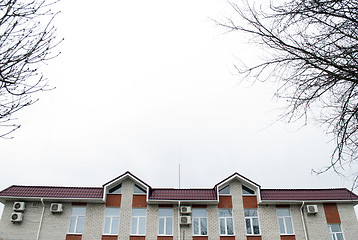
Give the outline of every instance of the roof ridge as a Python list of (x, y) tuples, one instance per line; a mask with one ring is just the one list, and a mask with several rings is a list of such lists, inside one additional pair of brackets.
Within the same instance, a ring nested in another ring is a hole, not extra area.
[(214, 190), (214, 188), (152, 188), (152, 190)]
[(261, 191), (297, 191), (312, 190), (316, 191), (325, 190), (346, 190), (350, 191), (346, 188), (291, 188), (293, 189), (289, 188), (285, 188), (281, 189), (276, 188), (274, 189), (261, 189)]
[(92, 187), (76, 186), (69, 186), (71, 187), (67, 186), (37, 186), (21, 185), (12, 185), (6, 189), (13, 187), (18, 187), (35, 188), (68, 188), (66, 189), (71, 188), (75, 188), (79, 189), (77, 188), (88, 189), (103, 189), (103, 187)]

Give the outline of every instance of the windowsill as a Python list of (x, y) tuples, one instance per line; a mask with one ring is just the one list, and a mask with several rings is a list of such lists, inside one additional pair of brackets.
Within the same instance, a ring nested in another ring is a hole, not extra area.
[(233, 235), (219, 235), (222, 236), (235, 236), (235, 234), (231, 234)]
[(102, 236), (118, 236), (118, 234), (115, 234), (103, 233)]
[(261, 234), (246, 234), (246, 236), (261, 236)]
[(67, 235), (76, 235), (81, 236), (83, 234), (81, 233), (67, 233)]
[(294, 232), (293, 234), (279, 234), (282, 236), (295, 236)]

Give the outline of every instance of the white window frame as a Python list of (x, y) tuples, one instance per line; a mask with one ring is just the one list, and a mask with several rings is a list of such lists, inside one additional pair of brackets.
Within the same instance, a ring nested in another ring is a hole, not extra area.
[[(131, 235), (137, 235), (142, 236), (146, 234), (146, 208), (133, 208), (132, 211), (131, 228)], [(133, 216), (133, 211), (139, 209), (145, 210), (144, 211), (144, 215), (137, 216)], [(139, 233), (140, 221), (142, 219), (144, 219), (144, 233)], [(133, 228), (133, 220), (136, 219), (136, 228), (135, 233), (132, 232)]]
[(119, 185), (112, 187), (109, 189), (108, 190), (108, 194), (122, 194), (122, 184), (119, 184)]
[[(248, 187), (244, 185), (242, 185), (242, 195), (245, 196), (255, 196), (256, 195), (256, 191), (251, 188)], [(253, 191), (253, 193), (244, 193), (244, 188), (248, 188), (246, 189)]]
[[(230, 196), (231, 194), (231, 192), (230, 185), (226, 185), (226, 186), (220, 189), (219, 190), (219, 195), (222, 196)], [(229, 193), (220, 193), (220, 191), (225, 190), (223, 189), (228, 188)]]
[(147, 193), (146, 189), (144, 189), (140, 186), (136, 184), (135, 183), (133, 190), (133, 194), (136, 195), (146, 195)]
[[(276, 212), (280, 209), (284, 209), (288, 210), (288, 213), (290, 214), (283, 216), (278, 216), (278, 214), (276, 214), (277, 216), (279, 227), (280, 235), (294, 235), (295, 233), (292, 219), (291, 215), (290, 208), (276, 208)], [(291, 223), (292, 233), (287, 233), (287, 229), (286, 220), (287, 219), (289, 218)], [(281, 233), (280, 223), (279, 219), (280, 219), (284, 220), (282, 221), (284, 225), (283, 224), (285, 232), (286, 233)]]
[[(85, 220), (86, 207), (84, 206), (73, 206), (71, 212), (70, 220), (70, 224), (68, 230), (68, 234), (82, 234), (84, 226)], [(81, 217), (83, 217), (83, 225), (81, 226), (82, 230), (82, 231), (78, 232), (79, 224), (78, 219)], [(74, 214), (74, 210), (77, 209), (85, 210), (83, 214)], [(72, 233), (71, 231), (71, 227), (73, 219), (74, 219), (74, 228)]]
[[(208, 224), (207, 213), (207, 209), (205, 208), (195, 208), (197, 209), (192, 209), (192, 220), (193, 236), (208, 236)], [(200, 210), (205, 210), (205, 216), (195, 217), (195, 211), (196, 211)], [(202, 219), (205, 219), (206, 223), (206, 234), (202, 234)], [(194, 232), (194, 223), (196, 219), (198, 222), (198, 231), (199, 231), (196, 235)]]
[[(244, 209), (245, 226), (246, 230), (246, 234), (251, 236), (252, 235), (256, 236), (261, 235), (261, 232), (259, 219), (258, 210), (255, 208), (250, 208), (252, 209), (246, 208), (248, 209)], [(246, 216), (245, 211), (246, 210), (252, 210), (256, 211), (256, 216)], [(254, 226), (253, 222), (255, 218), (256, 220), (257, 218), (258, 226), (259, 233), (254, 233)], [(247, 230), (246, 221), (247, 219), (250, 220), (250, 225), (251, 233), (248, 233)]]
[[(220, 236), (233, 236), (235, 235), (234, 222), (233, 212), (232, 209), (226, 209), (220, 208), (222, 209), (219, 209), (219, 226)], [(227, 216), (221, 217), (220, 214), (220, 210), (226, 210), (230, 210), (231, 214), (231, 216)], [(232, 220), (232, 224), (233, 234), (228, 234), (228, 226), (227, 228), (228, 224), (228, 219), (231, 219)], [(221, 219), (224, 219), (225, 227), (225, 232), (223, 235), (221, 232)]]
[[(118, 235), (119, 233), (119, 225), (118, 228), (118, 232), (116, 233), (112, 233), (113, 224), (113, 220), (114, 218), (118, 218), (118, 224), (120, 220), (120, 208), (118, 207), (106, 207), (105, 214), (105, 218), (103, 231), (103, 235)], [(108, 208), (114, 209), (118, 209), (119, 212), (118, 215), (111, 215), (106, 213), (107, 209), (110, 209)], [(109, 232), (105, 232), (106, 226), (106, 219), (110, 219), (109, 224)]]
[[(329, 231), (330, 235), (330, 239), (333, 240), (338, 240), (338, 239), (337, 235), (340, 234), (342, 235), (342, 239), (344, 240), (344, 237), (342, 229), (340, 224), (328, 224)], [(332, 225), (338, 225), (340, 230), (339, 232), (333, 232), (332, 229)]]
[[(173, 210), (172, 208), (159, 208), (158, 211), (158, 236), (173, 236), (174, 224), (173, 214)], [(161, 209), (165, 209), (169, 210), (170, 209), (171, 211), (171, 215), (166, 215), (160, 216), (159, 212)], [(171, 219), (172, 226), (171, 233), (172, 234), (168, 234), (166, 230), (167, 230), (167, 219)], [(164, 233), (160, 233), (160, 220), (162, 219), (164, 224), (163, 229)]]

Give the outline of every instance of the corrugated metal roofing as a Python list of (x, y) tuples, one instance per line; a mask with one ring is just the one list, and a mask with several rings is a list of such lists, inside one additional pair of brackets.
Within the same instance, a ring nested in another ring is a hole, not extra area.
[[(15, 198), (51, 198), (74, 199), (102, 199), (103, 197), (104, 187), (64, 187), (42, 186), (24, 186), (14, 185), (0, 192), (0, 198), (5, 199), (8, 197)], [(358, 201), (358, 196), (347, 189), (343, 188), (339, 188), (335, 189), (260, 189), (261, 197), (262, 201), (315, 201), (338, 200), (350, 201), (351, 200)], [(149, 200), (175, 200), (179, 201), (183, 200), (190, 201), (214, 201), (218, 200), (216, 185), (211, 189), (192, 189), (152, 188), (144, 182), (130, 173), (131, 172), (127, 172), (106, 184), (114, 182), (127, 175), (139, 182), (149, 187)], [(219, 183), (222, 183), (235, 176), (244, 177), (236, 173)], [(245, 182), (250, 180), (245, 178)]]
[(296, 200), (299, 201), (312, 201), (316, 200), (320, 201), (329, 200), (358, 200), (358, 196), (353, 193), (347, 189), (343, 188), (336, 189), (261, 189), (261, 199), (264, 201), (270, 201), (268, 200), (275, 201), (283, 200), (292, 201)]
[(149, 200), (205, 200), (203, 201), (210, 200), (217, 200), (216, 191), (217, 190), (211, 189), (152, 189), (149, 196)]
[(83, 187), (59, 187), (37, 186), (20, 186), (14, 185), (0, 192), (0, 197), (28, 197), (51, 198), (78, 198), (82, 199), (103, 198), (103, 188)]

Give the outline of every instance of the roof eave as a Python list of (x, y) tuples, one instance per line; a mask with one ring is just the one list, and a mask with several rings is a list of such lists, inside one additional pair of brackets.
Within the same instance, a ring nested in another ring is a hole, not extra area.
[(303, 202), (308, 203), (351, 203), (354, 205), (358, 204), (358, 200), (262, 200), (260, 203), (260, 205), (269, 205), (288, 204), (302, 204)]
[(41, 198), (43, 201), (50, 202), (76, 202), (101, 203), (105, 203), (102, 197), (100, 198), (66, 198), (46, 197), (31, 197), (13, 196), (3, 196), (0, 198), (0, 202), (4, 204), (5, 204), (6, 201), (41, 201)]
[(149, 199), (147, 203), (150, 204), (178, 204), (179, 202), (182, 203), (202, 204), (206, 204), (209, 205), (214, 204), (212, 205), (218, 204), (218, 201), (216, 200), (187, 200), (169, 199)]

